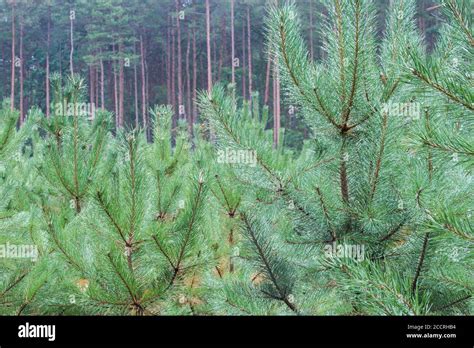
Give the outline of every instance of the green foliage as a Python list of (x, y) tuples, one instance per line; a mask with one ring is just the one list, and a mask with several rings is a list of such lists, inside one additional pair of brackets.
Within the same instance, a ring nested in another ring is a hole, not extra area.
[[(268, 108), (238, 100), (233, 86), (228, 90), (218, 83), (210, 93), (201, 92), (197, 100), (203, 119), (191, 140), (185, 123), (174, 124), (172, 106), (155, 106), (149, 110), (152, 118), (152, 138), (142, 129), (111, 131), (111, 116), (106, 110), (85, 110), (85, 82), (76, 75), (64, 80), (53, 74), (53, 111), (48, 119), (36, 108), (31, 109), (22, 128), (17, 129), (18, 112), (10, 110), (8, 101), (0, 110), (0, 257), (0, 314), (141, 315), (467, 315), (473, 312), (472, 150), (472, 32), (467, 8), (462, 1), (444, 1), (445, 16), (440, 39), (433, 53), (426, 49), (414, 23), (415, 1), (391, 1), (382, 40), (377, 37), (376, 7), (373, 1), (323, 1), (324, 15), (320, 22), (325, 53), (311, 61), (295, 5), (269, 6), (267, 22), (268, 51), (278, 64), (286, 96), (309, 131), (300, 148), (288, 145), (286, 128), (280, 128), (280, 143), (275, 147)], [(99, 50), (106, 37), (98, 32), (90, 38)], [(100, 2), (105, 8), (113, 2)]]

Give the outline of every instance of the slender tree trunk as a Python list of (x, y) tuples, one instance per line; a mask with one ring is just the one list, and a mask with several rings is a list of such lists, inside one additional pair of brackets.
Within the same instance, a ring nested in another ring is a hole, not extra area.
[(243, 56), (242, 63), (242, 92), (243, 100), (247, 100), (247, 94), (246, 96), (247, 91), (246, 78), (246, 42), (245, 37), (246, 39), (245, 32), (245, 25), (242, 25), (242, 58)]
[(25, 118), (24, 111), (24, 64), (23, 46), (24, 28), (24, 21), (22, 16), (20, 16), (20, 53), (19, 51), (20, 57), (20, 101), (19, 99), (20, 105), (20, 124), (21, 126), (24, 122), (24, 116)]
[(196, 37), (196, 32), (194, 26), (193, 28), (193, 85), (192, 89), (193, 99), (192, 104), (193, 102), (193, 109), (191, 121), (191, 133), (193, 133), (193, 129), (194, 123), (197, 118), (197, 108), (196, 104), (197, 94), (197, 58)]
[(95, 69), (95, 78), (94, 76), (95, 84), (95, 103), (94, 108), (98, 107), (99, 103), (99, 70), (96, 64), (94, 71)]
[[(111, 64), (112, 64), (114, 83), (114, 101), (115, 119), (115, 123), (117, 129), (119, 125), (119, 113), (118, 94), (118, 85), (117, 78), (116, 65), (114, 60), (113, 59)], [(113, 55), (115, 58), (116, 54), (115, 45), (113, 45)]]
[(274, 131), (273, 135), (274, 145), (275, 149), (279, 145), (280, 139), (279, 135), (280, 131), (280, 92), (279, 71), (278, 62), (276, 59), (274, 62), (274, 71), (273, 88), (274, 110)]
[(146, 122), (148, 126), (147, 133), (146, 131), (147, 140), (151, 140), (151, 134), (152, 130), (151, 129), (151, 125), (149, 120), (148, 107), (150, 98), (149, 97), (149, 70), (146, 57), (147, 57), (147, 48), (149, 44), (147, 45), (144, 46), (144, 50), (145, 78), (145, 107), (147, 111), (146, 112)]
[(174, 26), (171, 30), (171, 40), (172, 44), (171, 51), (171, 101), (173, 112), (172, 121), (172, 125), (173, 133), (175, 129), (177, 124), (176, 115), (176, 51), (175, 53), (176, 37), (175, 29)]
[(235, 17), (234, 10), (235, 0), (231, 0), (231, 57), (232, 61), (231, 62), (232, 80), (231, 80), (233, 85), (235, 86), (235, 62), (234, 64), (235, 56), (235, 22), (234, 24)]
[(105, 104), (104, 85), (105, 81), (104, 76), (104, 65), (102, 55), (102, 51), (100, 51), (101, 56), (100, 59), (100, 66), (101, 82), (100, 86), (101, 90), (101, 106), (102, 110), (105, 110)]
[(167, 104), (171, 106), (171, 31), (170, 27), (168, 27), (167, 34), (167, 42), (166, 59), (167, 65), (166, 63), (167, 73)]
[(186, 61), (185, 62), (186, 68), (185, 66), (186, 72), (186, 87), (187, 103), (186, 101), (187, 106), (186, 111), (188, 126), (188, 131), (191, 139), (192, 135), (192, 125), (191, 120), (192, 122), (191, 112), (192, 114), (191, 105), (191, 88), (190, 65), (190, 56), (191, 42), (189, 30), (188, 29), (187, 36)]
[(142, 117), (143, 127), (145, 131), (145, 134), (148, 134), (147, 114), (146, 105), (146, 96), (145, 75), (145, 67), (144, 50), (143, 39), (143, 35), (140, 35), (140, 44), (141, 66), (141, 76), (142, 98)]
[(207, 89), (209, 93), (211, 92), (212, 88), (212, 75), (211, 54), (211, 49), (210, 22), (211, 18), (210, 17), (210, 5), (209, 0), (206, 0), (205, 4), (206, 6), (206, 31), (207, 53)]
[(309, 12), (310, 20), (309, 36), (310, 52), (310, 57), (313, 62), (314, 58), (314, 53), (313, 34), (313, 0), (309, 0), (310, 4), (310, 8)]
[(49, 118), (50, 114), (50, 85), (49, 81), (50, 65), (50, 54), (51, 32), (51, 7), (49, 4), (48, 9), (48, 13), (47, 34), (47, 46), (45, 74), (46, 75), (45, 80), (46, 102), (46, 117)]
[[(91, 65), (89, 66), (89, 70), (90, 96), (90, 101), (91, 109), (90, 107), (91, 113), (93, 109), (92, 106), (94, 104), (95, 98), (95, 73), (93, 65)], [(91, 115), (92, 119), (94, 116), (92, 113)]]
[(177, 70), (178, 78), (177, 76), (178, 88), (178, 115), (179, 119), (186, 119), (186, 114), (185, 109), (183, 101), (183, 93), (182, 70), (182, 62), (181, 39), (181, 31), (179, 11), (180, 9), (180, 0), (175, 0), (177, 16), (176, 15), (177, 45)]
[[(138, 98), (138, 82), (137, 65), (135, 61), (134, 63), (134, 96), (135, 116), (135, 128), (137, 128), (138, 130), (139, 124), (139, 117)], [(134, 55), (136, 55), (136, 44), (134, 44)]]
[(16, 43), (15, 34), (15, 1), (13, 1), (12, 6), (12, 34), (11, 55), (11, 94), (10, 98), (11, 104), (11, 110), (13, 111), (15, 107), (15, 66), (16, 60), (15, 47)]
[(124, 60), (122, 56), (123, 49), (123, 45), (121, 42), (118, 46), (119, 60), (119, 106), (118, 104), (119, 110), (119, 127), (123, 127), (124, 121)]
[(265, 90), (264, 97), (264, 105), (268, 105), (269, 99), (270, 82), (271, 64), (271, 54), (269, 51), (268, 56), (266, 70)]
[(74, 73), (73, 59), (74, 49), (74, 40), (73, 31), (74, 27), (73, 24), (75, 17), (75, 11), (74, 13), (72, 9), (70, 12), (70, 69), (71, 77)]
[(227, 39), (226, 30), (226, 18), (225, 14), (224, 14), (221, 20), (221, 45), (219, 54), (218, 73), (217, 80), (220, 81), (224, 59), (224, 57), (226, 53), (226, 48), (227, 44), (226, 39)]
[(251, 39), (251, 25), (250, 10), (250, 6), (251, 5), (247, 6), (247, 36), (248, 50), (247, 48), (248, 54), (248, 85), (249, 97), (250, 103), (252, 100), (252, 60)]

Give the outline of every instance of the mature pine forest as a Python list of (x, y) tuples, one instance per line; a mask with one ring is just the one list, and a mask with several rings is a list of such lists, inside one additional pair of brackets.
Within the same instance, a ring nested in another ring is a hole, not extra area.
[(471, 1), (457, 0), (41, 0), (0, 0), (0, 315), (473, 315), (473, 220), (474, 114), (474, 37)]

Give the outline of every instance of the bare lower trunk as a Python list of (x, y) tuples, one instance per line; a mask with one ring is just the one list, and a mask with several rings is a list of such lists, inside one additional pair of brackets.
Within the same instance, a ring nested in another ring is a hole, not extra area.
[(248, 99), (246, 94), (247, 92), (246, 77), (246, 52), (245, 33), (245, 27), (243, 24), (242, 29), (242, 58), (243, 56), (242, 65), (242, 95), (244, 100)]
[(13, 112), (15, 105), (15, 64), (16, 60), (15, 49), (15, 16), (15, 1), (13, 1), (12, 6), (12, 34), (11, 55), (11, 94), (10, 99), (11, 105), (11, 109)]
[[(178, 116), (179, 120), (187, 118), (186, 117), (185, 109), (183, 103), (183, 93), (182, 70), (182, 62), (181, 39), (181, 32), (180, 19), (179, 14), (176, 18), (177, 45), (177, 71), (178, 77), (177, 75), (178, 89)], [(175, 0), (176, 8), (176, 12), (179, 13), (180, 5), (180, 0)]]
[(235, 56), (235, 35), (234, 28), (235, 30), (234, 17), (235, 17), (234, 12), (234, 4), (235, 0), (231, 0), (231, 57), (232, 61), (231, 62), (232, 74), (231, 79), (232, 77), (232, 84), (236, 85), (235, 84), (235, 66), (234, 62)]
[(211, 52), (210, 21), (210, 7), (209, 0), (206, 0), (205, 4), (206, 6), (206, 32), (207, 54), (207, 89), (209, 93), (211, 92), (212, 88), (212, 71), (211, 56)]
[[(112, 64), (113, 73), (114, 83), (114, 104), (115, 118), (115, 122), (116, 128), (118, 128), (119, 120), (119, 115), (118, 96), (118, 88), (117, 75), (116, 70), (115, 63), (114, 61), (110, 64)], [(115, 46), (113, 46), (113, 52), (115, 56)]]
[[(137, 128), (138, 130), (139, 124), (139, 118), (138, 99), (138, 81), (137, 66), (135, 62), (134, 64), (134, 97), (135, 117), (135, 128)], [(134, 45), (134, 54), (136, 54), (136, 45)]]
[(273, 132), (274, 140), (274, 148), (278, 147), (280, 140), (280, 136), (279, 138), (280, 132), (280, 88), (279, 75), (278, 62), (276, 59), (274, 62), (274, 71), (273, 88), (274, 110), (274, 134)]
[(191, 134), (193, 133), (193, 129), (194, 123), (197, 118), (197, 108), (196, 104), (197, 92), (197, 58), (196, 37), (196, 32), (194, 28), (193, 29), (193, 85), (192, 89), (193, 99), (192, 104), (193, 102), (193, 110), (190, 124), (191, 128)]
[[(94, 104), (95, 100), (95, 70), (93, 66), (91, 64), (89, 67), (89, 71), (90, 97), (90, 102), (91, 108), (90, 107), (91, 112), (93, 110), (92, 105)], [(91, 117), (93, 118), (94, 116), (92, 113)]]
[(24, 26), (23, 19), (24, 18), (20, 17), (20, 58), (20, 99), (19, 101), (20, 105), (19, 104), (20, 112), (20, 125), (24, 123), (24, 116), (25, 118), (24, 111), (24, 61), (23, 48)]
[(145, 77), (144, 46), (143, 41), (143, 37), (141, 34), (140, 39), (140, 44), (141, 66), (141, 76), (142, 98), (142, 119), (143, 125), (145, 132), (145, 134), (147, 134), (148, 124), (147, 126), (146, 101), (146, 94)]
[(50, 53), (51, 31), (51, 6), (48, 6), (48, 15), (47, 36), (47, 48), (45, 74), (46, 75), (45, 79), (46, 101), (46, 117), (49, 118), (50, 114), (50, 88), (49, 83), (50, 61), (50, 56), (49, 58)]
[(265, 89), (264, 98), (264, 105), (268, 105), (269, 98), (270, 82), (271, 64), (271, 55), (269, 52), (268, 57), (266, 71)]
[(119, 102), (118, 106), (119, 110), (119, 117), (118, 119), (119, 123), (119, 127), (123, 127), (124, 121), (124, 61), (122, 57), (123, 48), (123, 44), (119, 44), (118, 50), (119, 54)]
[(101, 56), (100, 61), (100, 66), (101, 82), (100, 86), (101, 90), (101, 107), (104, 111), (105, 109), (105, 104), (104, 85), (104, 66), (103, 61)]
[(314, 58), (314, 53), (313, 34), (313, 0), (309, 0), (310, 2), (310, 8), (309, 12), (310, 20), (309, 36), (310, 50), (310, 57), (313, 62)]
[(187, 103), (186, 113), (187, 115), (188, 131), (191, 139), (192, 135), (192, 118), (191, 113), (192, 115), (191, 88), (190, 65), (190, 55), (191, 43), (190, 34), (188, 30), (187, 37), (186, 62), (186, 90), (187, 100), (186, 105)]
[(247, 48), (248, 54), (248, 82), (249, 100), (252, 101), (252, 60), (251, 39), (251, 27), (250, 10), (250, 6), (248, 6), (247, 9), (247, 38), (248, 50)]
[(74, 35), (73, 37), (74, 32), (74, 28), (73, 23), (75, 15), (73, 11), (70, 11), (70, 58), (70, 69), (71, 77), (74, 73), (73, 59), (74, 51)]

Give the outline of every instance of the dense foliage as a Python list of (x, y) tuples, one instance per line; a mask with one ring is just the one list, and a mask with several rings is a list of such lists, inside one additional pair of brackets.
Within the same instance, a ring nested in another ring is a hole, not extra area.
[(23, 125), (17, 128), (18, 113), (6, 101), (0, 112), (0, 314), (201, 315), (468, 315), (473, 313), (473, 232), (472, 212), (474, 148), (472, 135), (474, 99), (472, 74), (474, 46), (470, 8), (464, 1), (448, 0), (441, 3), (443, 16), (440, 36), (432, 52), (427, 49), (415, 24), (415, 0), (391, 1), (382, 38), (376, 21), (378, 9), (373, 0), (323, 1), (319, 19), (324, 54), (312, 61), (304, 36), (295, 4), (268, 5), (265, 36), (271, 60), (276, 62), (285, 97), (302, 118), (308, 135), (300, 150), (285, 145), (286, 128), (269, 128), (269, 107), (239, 98), (235, 85), (217, 85), (209, 92), (200, 92), (196, 99), (202, 118), (191, 138), (186, 120), (173, 121), (172, 106), (156, 106), (150, 109), (151, 138), (143, 128), (114, 127), (114, 113), (99, 109), (92, 116), (77, 106), (87, 100), (87, 86), (77, 74), (51, 77), (53, 108), (48, 118), (37, 108), (30, 109)]

